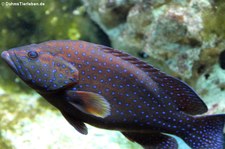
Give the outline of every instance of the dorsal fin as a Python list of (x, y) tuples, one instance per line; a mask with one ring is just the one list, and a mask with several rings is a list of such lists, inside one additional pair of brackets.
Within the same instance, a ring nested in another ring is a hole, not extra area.
[(143, 61), (140, 60), (126, 53), (109, 47), (101, 46), (101, 48), (105, 53), (109, 53), (117, 57), (120, 57), (121, 59), (129, 62), (148, 74), (149, 77), (157, 83), (158, 83), (162, 90), (167, 91), (168, 96), (169, 95), (180, 110), (186, 113), (194, 115), (198, 114), (202, 114), (208, 111), (207, 107), (200, 97), (196, 94), (194, 90), (185, 83), (184, 82), (177, 79), (164, 73)]
[(155, 68), (152, 66), (143, 61), (140, 60), (124, 52), (108, 47), (103, 46), (102, 48), (101, 46), (102, 50), (106, 53), (109, 53), (117, 57), (119, 57), (124, 60), (129, 62), (130, 63), (135, 65), (135, 66), (148, 73), (152, 73), (151, 74), (160, 72), (160, 70)]

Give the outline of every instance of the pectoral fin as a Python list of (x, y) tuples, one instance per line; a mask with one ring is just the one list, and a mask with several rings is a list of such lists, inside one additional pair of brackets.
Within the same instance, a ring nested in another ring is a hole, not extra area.
[(67, 95), (69, 98), (68, 102), (75, 107), (81, 111), (88, 114), (98, 117), (104, 118), (110, 115), (110, 105), (106, 99), (102, 96), (98, 94), (92, 92), (78, 91), (69, 91), (68, 90)]
[(176, 140), (173, 138), (169, 136), (159, 133), (134, 133), (122, 132), (124, 136), (125, 136), (130, 140), (139, 143), (145, 149), (178, 149), (178, 145)]
[(65, 112), (61, 112), (64, 117), (76, 130), (82, 134), (87, 135), (88, 133), (88, 131), (86, 125), (82, 122), (78, 120), (75, 119), (71, 116)]

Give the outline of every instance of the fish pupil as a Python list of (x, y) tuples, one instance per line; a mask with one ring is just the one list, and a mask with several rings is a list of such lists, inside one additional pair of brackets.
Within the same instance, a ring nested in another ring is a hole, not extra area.
[(38, 53), (35, 51), (29, 51), (28, 53), (28, 57), (33, 59), (38, 57)]

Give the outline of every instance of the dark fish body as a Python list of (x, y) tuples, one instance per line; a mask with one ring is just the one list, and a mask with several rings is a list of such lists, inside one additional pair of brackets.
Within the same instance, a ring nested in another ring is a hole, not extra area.
[(207, 108), (200, 98), (187, 84), (164, 73), (142, 61), (123, 52), (104, 46), (82, 41), (67, 41), (50, 41), (39, 44), (35, 44), (11, 49), (2, 53), (2, 57), (20, 78), (52, 104), (60, 110), (62, 114), (72, 126), (82, 134), (87, 134), (87, 129), (84, 123), (88, 123), (97, 127), (121, 131), (127, 138), (140, 144), (146, 149), (154, 148), (161, 149), (176, 149), (178, 146), (176, 140), (166, 134), (172, 134), (182, 138), (188, 145), (195, 149), (223, 149), (223, 135), (222, 135), (225, 119), (225, 115), (195, 116), (206, 112)]

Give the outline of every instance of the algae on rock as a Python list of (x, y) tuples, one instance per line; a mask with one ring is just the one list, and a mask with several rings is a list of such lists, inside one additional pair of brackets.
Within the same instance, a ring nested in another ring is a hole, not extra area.
[(204, 29), (202, 35), (203, 33), (203, 38), (206, 40), (211, 40), (212, 36), (216, 35), (217, 41), (218, 39), (222, 40), (225, 40), (225, 12), (225, 2), (222, 0), (214, 0), (210, 9), (207, 9), (203, 11), (203, 21)]

